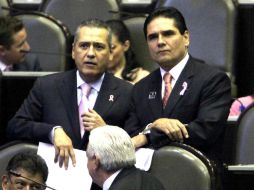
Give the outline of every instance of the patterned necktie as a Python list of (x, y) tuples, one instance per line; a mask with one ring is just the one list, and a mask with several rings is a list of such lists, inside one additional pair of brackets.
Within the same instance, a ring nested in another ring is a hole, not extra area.
[(169, 74), (171, 73), (165, 73), (163, 77), (163, 78), (165, 85), (164, 95), (162, 100), (163, 104), (163, 108), (164, 110), (167, 104), (167, 102), (169, 98), (170, 94), (172, 90), (171, 82), (172, 78), (173, 77)]
[(85, 83), (80, 86), (82, 92), (81, 95), (81, 100), (79, 106), (79, 110), (80, 126), (81, 138), (82, 138), (85, 132), (85, 130), (83, 124), (81, 115), (85, 113), (87, 110), (88, 112), (88, 97), (90, 93), (91, 89), (91, 86)]

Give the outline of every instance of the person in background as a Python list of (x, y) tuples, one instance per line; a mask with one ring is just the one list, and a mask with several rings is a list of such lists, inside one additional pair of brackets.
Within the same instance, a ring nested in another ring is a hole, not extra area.
[(0, 19), (0, 70), (1, 72), (10, 71), (40, 71), (42, 70), (39, 63), (37, 56), (28, 54), (27, 56), (27, 52), (30, 50), (30, 46), (27, 40), (27, 33), (24, 25), (21, 20), (18, 19), (14, 17), (8, 16), (1, 16)]
[(106, 72), (107, 68), (107, 64), (111, 57), (110, 50), (111, 46), (110, 33), (110, 29), (106, 23), (97, 19), (84, 20), (78, 27), (73, 44), (72, 55), (76, 65), (77, 69), (45, 76), (38, 78), (24, 103), (9, 122), (7, 128), (7, 136), (11, 140), (29, 140), (54, 144), (55, 150), (55, 162), (59, 161), (60, 167), (65, 166), (66, 170), (70, 159), (75, 167), (76, 161), (73, 148), (84, 150), (87, 144), (90, 132), (97, 127), (102, 127), (107, 124), (116, 125), (123, 127), (129, 113), (129, 100), (132, 88), (131, 84), (125, 81), (115, 77), (110, 73)]
[(22, 153), (18, 153), (12, 157), (8, 164), (6, 168), (6, 172), (7, 173), (2, 176), (2, 189), (5, 190), (17, 190), (21, 189), (38, 190), (42, 190), (46, 189), (46, 183), (48, 176), (48, 168), (46, 163), (43, 158), (42, 158), (38, 155), (36, 153), (28, 152), (20, 152)]
[(86, 153), (88, 160), (87, 165), (89, 172), (90, 176), (92, 177), (93, 181), (105, 190), (163, 190), (164, 188), (157, 178), (146, 172), (134, 167), (136, 161), (135, 154), (135, 148), (132, 143), (130, 136), (122, 129), (116, 126), (103, 126), (105, 127), (95, 129), (91, 132), (87, 149)]
[(239, 116), (247, 107), (253, 103), (254, 103), (254, 95), (250, 95), (248, 96), (242, 97), (235, 99), (231, 106), (229, 116)]
[(149, 72), (148, 71), (143, 69), (140, 65), (135, 58), (135, 54), (132, 47), (130, 33), (126, 25), (120, 20), (108, 20), (107, 23), (110, 27), (112, 31), (112, 49), (113, 59), (109, 62), (108, 67), (108, 71), (112, 73), (117, 77), (125, 80), (130, 82), (134, 84), (135, 83), (149, 74)]

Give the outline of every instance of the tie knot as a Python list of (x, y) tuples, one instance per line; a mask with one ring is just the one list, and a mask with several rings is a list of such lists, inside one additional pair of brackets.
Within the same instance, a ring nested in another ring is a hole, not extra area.
[(171, 83), (172, 77), (170, 73), (166, 72), (163, 77), (163, 79), (166, 84)]
[(85, 83), (80, 86), (82, 90), (82, 95), (88, 97), (90, 93), (91, 90), (91, 86)]

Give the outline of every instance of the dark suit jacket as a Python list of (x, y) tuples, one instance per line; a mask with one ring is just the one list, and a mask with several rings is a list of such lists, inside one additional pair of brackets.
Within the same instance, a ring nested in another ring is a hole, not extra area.
[[(62, 126), (64, 130), (72, 140), (74, 148), (84, 149), (84, 144), (80, 137), (79, 118), (77, 99), (76, 74), (76, 70), (45, 76), (37, 79), (28, 97), (13, 118), (9, 121), (7, 129), (7, 136), (12, 139), (21, 139), (40, 141), (50, 143), (49, 139), (49, 135), (54, 126)], [(94, 108), (101, 116), (107, 124), (123, 127), (125, 119), (128, 116), (130, 92), (133, 85), (117, 78), (110, 74), (106, 73), (100, 90)], [(114, 101), (110, 101), (109, 97), (114, 94)]]
[(37, 56), (36, 55), (28, 54), (27, 54), (24, 61), (21, 63), (13, 65), (13, 71), (40, 71), (43, 69), (41, 69), (39, 61)]
[[(223, 139), (224, 126), (228, 116), (231, 99), (231, 88), (230, 81), (226, 74), (204, 63), (199, 62), (190, 56), (190, 58), (178, 79), (171, 93), (165, 111), (162, 107), (161, 88), (162, 79), (159, 68), (134, 86), (132, 95), (130, 119), (126, 123), (125, 128), (130, 135), (132, 136), (136, 135), (144, 129), (146, 125), (154, 121), (159, 118), (168, 118), (177, 119), (181, 122), (188, 125), (187, 129), (190, 137), (184, 141), (186, 143), (202, 151), (212, 158), (218, 156), (217, 154), (221, 146), (221, 142)], [(170, 142), (169, 138), (161, 132), (152, 130), (150, 135), (148, 137), (153, 147), (158, 148), (167, 144)], [(187, 88), (183, 95), (180, 95), (183, 88), (184, 82)]]
[(110, 190), (164, 190), (164, 188), (162, 184), (160, 183), (158, 179), (151, 175), (151, 174), (144, 171), (138, 169), (134, 167), (130, 167), (132, 168), (126, 168), (121, 171), (114, 180), (109, 189)]

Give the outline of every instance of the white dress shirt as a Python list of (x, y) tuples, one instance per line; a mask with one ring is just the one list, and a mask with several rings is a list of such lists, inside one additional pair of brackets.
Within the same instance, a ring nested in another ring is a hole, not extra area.
[(108, 178), (103, 184), (103, 190), (108, 190), (113, 182), (114, 180), (120, 172), (122, 170), (119, 170), (117, 171)]

